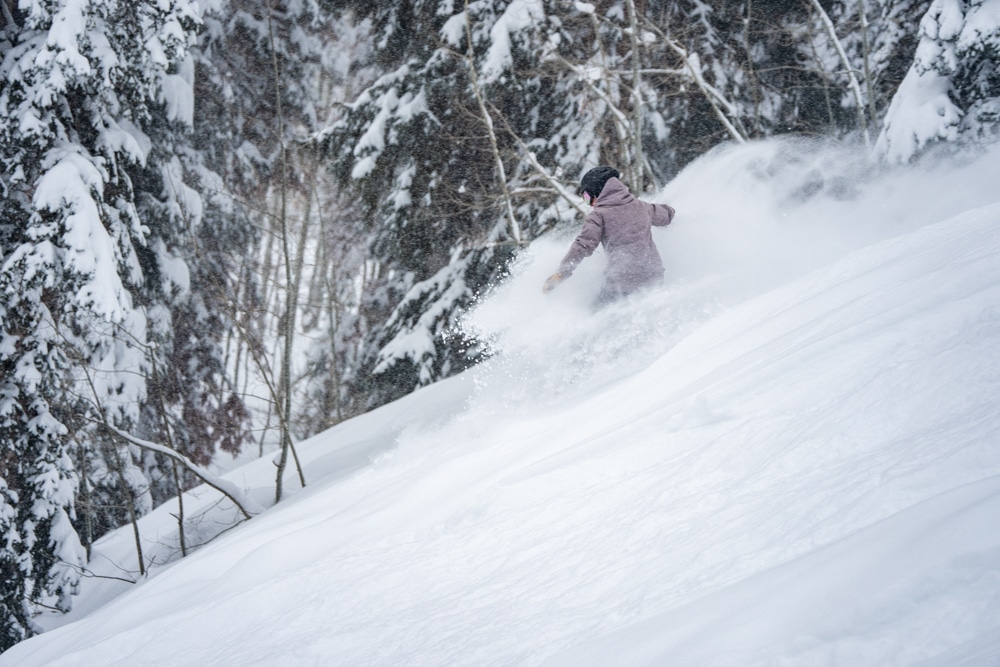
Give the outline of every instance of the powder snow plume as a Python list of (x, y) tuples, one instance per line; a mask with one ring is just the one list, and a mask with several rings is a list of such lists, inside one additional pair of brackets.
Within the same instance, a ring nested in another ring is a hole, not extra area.
[(782, 138), (721, 147), (697, 159), (649, 201), (668, 203), (678, 211), (672, 225), (652, 232), (667, 269), (663, 288), (596, 310), (592, 305), (601, 283), (605, 260), (601, 249), (582, 263), (572, 278), (547, 295), (541, 293), (542, 282), (555, 270), (578, 229), (566, 229), (537, 241), (516, 260), (511, 279), (492, 293), (466, 317), (462, 327), (488, 341), (494, 357), (475, 373), (478, 390), (471, 409), (486, 411), (540, 411), (584, 395), (646, 367), (707, 318), (785, 282), (825, 266), (866, 245), (910, 231), (995, 200), (995, 174), (1000, 172), (1000, 148), (961, 160), (947, 156), (931, 157), (916, 165), (889, 167), (879, 164), (858, 148), (805, 139)]

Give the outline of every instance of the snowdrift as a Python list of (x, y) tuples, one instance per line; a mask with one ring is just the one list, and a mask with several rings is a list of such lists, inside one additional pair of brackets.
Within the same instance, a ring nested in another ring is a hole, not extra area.
[[(903, 171), (867, 185), (848, 178), (845, 163), (766, 144), (710, 157), (692, 166), (661, 195), (679, 208), (676, 224), (658, 237), (672, 273), (668, 288), (591, 314), (588, 304), (601, 270), (596, 260), (547, 300), (537, 290), (564, 246), (537, 243), (511, 283), (485, 301), (468, 324), (494, 340), (497, 357), (472, 371), (416, 393), (301, 444), (309, 487), (137, 585), (102, 580), (86, 589), (69, 621), (0, 655), (0, 665), (852, 665), (996, 665), (1000, 658), (1000, 203), (992, 192), (995, 160), (939, 172)], [(170, 555), (176, 531), (167, 505), (142, 521), (152, 552)], [(265, 503), (274, 466), (262, 459), (227, 474)], [(100, 543), (100, 557), (128, 563), (130, 534), (119, 532)], [(201, 489), (189, 496), (193, 507), (212, 508), (218, 499)]]

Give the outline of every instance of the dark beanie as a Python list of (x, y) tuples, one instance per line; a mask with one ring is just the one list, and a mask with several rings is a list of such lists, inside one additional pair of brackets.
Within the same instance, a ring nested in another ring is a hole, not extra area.
[(616, 178), (620, 176), (620, 172), (609, 166), (598, 166), (588, 171), (581, 180), (581, 184), (579, 189), (579, 193), (587, 192), (594, 198), (599, 197), (607, 181), (612, 177)]

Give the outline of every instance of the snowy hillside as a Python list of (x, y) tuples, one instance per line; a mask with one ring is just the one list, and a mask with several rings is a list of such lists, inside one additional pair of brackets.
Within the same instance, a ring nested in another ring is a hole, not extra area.
[[(708, 155), (692, 165), (658, 196), (679, 210), (674, 226), (654, 232), (669, 268), (666, 288), (592, 314), (588, 306), (600, 279), (600, 259), (592, 260), (555, 292), (543, 298), (539, 287), (566, 247), (565, 238), (536, 243), (505, 287), (485, 300), (467, 324), (493, 339), (497, 354), (491, 362), (349, 422), (300, 445), (309, 486), (188, 557), (157, 569), (140, 585), (90, 579), (68, 619), (42, 619), (51, 630), (0, 655), (3, 667), (105, 665), (1000, 665), (1000, 196), (995, 187), (1000, 155), (988, 155), (962, 166), (906, 169), (863, 179), (850, 156), (819, 147), (770, 142)], [(148, 553), (171, 557), (177, 529), (168, 504), (141, 520)], [(131, 532), (127, 528), (101, 541), (94, 568), (106, 574), (135, 566)], [(273, 463), (262, 459), (227, 474), (263, 504), (272, 493)], [(201, 530), (228, 511), (210, 491), (190, 493), (188, 512), (206, 511)]]

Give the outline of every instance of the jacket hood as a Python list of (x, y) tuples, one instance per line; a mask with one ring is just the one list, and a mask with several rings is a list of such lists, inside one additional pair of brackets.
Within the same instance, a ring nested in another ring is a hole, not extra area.
[(618, 178), (612, 177), (606, 183), (600, 195), (594, 203), (594, 207), (613, 206), (617, 206), (627, 204), (631, 202), (635, 199), (628, 189)]

